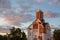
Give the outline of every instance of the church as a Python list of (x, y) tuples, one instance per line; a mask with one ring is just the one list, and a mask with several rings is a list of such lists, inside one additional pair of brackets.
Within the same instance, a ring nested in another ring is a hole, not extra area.
[(33, 20), (33, 22), (30, 26), (29, 24), (28, 31), (28, 40), (51, 40), (51, 29), (49, 25), (49, 23), (45, 22), (44, 17), (43, 13), (44, 14), (41, 10), (37, 10), (36, 13), (36, 18), (34, 22)]

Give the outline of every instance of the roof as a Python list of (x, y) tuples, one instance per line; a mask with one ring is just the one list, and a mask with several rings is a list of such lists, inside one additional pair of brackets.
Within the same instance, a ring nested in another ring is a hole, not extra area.
[(35, 12), (41, 12), (43, 11), (39, 9)]

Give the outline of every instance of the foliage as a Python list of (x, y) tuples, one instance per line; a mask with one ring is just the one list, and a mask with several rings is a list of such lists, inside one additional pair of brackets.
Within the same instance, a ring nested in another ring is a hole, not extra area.
[(27, 40), (25, 32), (21, 32), (21, 29), (19, 28), (12, 27), (12, 29), (10, 29), (10, 34), (4, 35), (5, 36), (0, 35), (0, 40)]
[(22, 40), (27, 40), (26, 36), (24, 32), (22, 32)]
[(5, 34), (4, 36), (0, 35), (0, 40), (7, 40), (7, 36)]
[(54, 40), (60, 40), (60, 30), (56, 30), (55, 29), (54, 34), (53, 36)]

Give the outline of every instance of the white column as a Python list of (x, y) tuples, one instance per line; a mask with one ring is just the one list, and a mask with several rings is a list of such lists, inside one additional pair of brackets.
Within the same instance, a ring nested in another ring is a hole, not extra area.
[[(40, 32), (39, 23), (38, 24), (38, 32), (39, 34), (38, 35), (40, 36)], [(40, 40), (39, 38), (38, 40)]]
[(44, 40), (44, 33), (42, 33), (42, 40)]
[(34, 35), (33, 24), (32, 25), (32, 40), (34, 39)]

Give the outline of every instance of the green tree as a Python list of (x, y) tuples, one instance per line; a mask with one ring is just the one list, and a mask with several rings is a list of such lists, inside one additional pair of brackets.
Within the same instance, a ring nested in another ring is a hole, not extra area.
[(0, 36), (0, 40), (3, 40), (3, 36), (1, 34)]
[(16, 36), (21, 36), (21, 29), (17, 28), (15, 31), (16, 35), (15, 33)]
[(8, 40), (27, 40), (26, 35), (23, 31), (22, 33), (20, 28), (11, 27), (13, 28), (11, 29), (10, 30), (10, 34), (8, 36)]
[(11, 40), (15, 40), (15, 33), (16, 35), (15, 30), (16, 30), (15, 27), (13, 27), (10, 29), (10, 33), (8, 37), (10, 37), (7, 39)]
[(27, 38), (25, 32), (22, 32), (22, 40), (27, 40)]
[(25, 32), (21, 32), (21, 29), (19, 28), (12, 27), (12, 29), (10, 29), (10, 34), (4, 35), (5, 36), (0, 35), (0, 40), (27, 40)]
[(7, 35), (4, 35), (3, 38), (3, 40), (7, 40)]
[(12, 27), (12, 29), (10, 29), (10, 34), (15, 35), (15, 27)]
[(60, 40), (60, 30), (56, 30), (55, 29), (54, 34), (53, 36), (54, 40)]
[(15, 33), (16, 33), (15, 36), (16, 40), (21, 40), (21, 29), (20, 28), (16, 28)]
[(12, 29), (10, 29), (9, 40), (20, 40), (21, 36), (21, 30), (18, 28), (12, 27)]
[(0, 35), (0, 40), (7, 40), (7, 36), (5, 34), (4, 36)]

